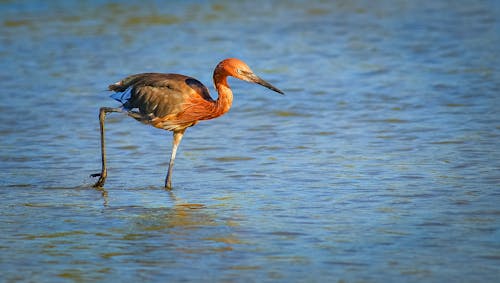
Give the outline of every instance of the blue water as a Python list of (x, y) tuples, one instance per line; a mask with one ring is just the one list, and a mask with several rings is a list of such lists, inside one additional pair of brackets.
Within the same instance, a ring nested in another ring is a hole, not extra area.
[[(497, 1), (181, 1), (4, 1), (0, 2), (0, 239), (0, 282), (206, 281), (221, 282), (498, 282), (500, 271), (500, 64), (500, 6)], [(284, 97), (262, 87), (230, 79), (235, 96), (233, 108), (224, 116), (188, 129), (179, 149), (173, 176), (174, 190), (167, 192), (163, 188), (171, 145), (171, 133), (140, 124), (124, 115), (110, 114), (107, 120), (108, 178), (103, 190), (93, 189), (90, 174), (100, 171), (98, 107), (117, 107), (105, 87), (130, 74), (145, 72), (170, 72), (191, 75), (208, 85), (214, 98), (211, 74), (217, 63), (228, 56), (243, 59), (256, 73), (287, 93)]]

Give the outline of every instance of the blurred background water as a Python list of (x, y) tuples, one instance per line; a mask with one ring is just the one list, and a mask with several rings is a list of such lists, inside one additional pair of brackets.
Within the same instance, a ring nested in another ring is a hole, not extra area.
[[(124, 281), (353, 282), (497, 282), (500, 271), (500, 117), (500, 64), (500, 6), (498, 1), (109, 1), (4, 1), (0, 1), (0, 257), (1, 281), (65, 282)], [(100, 106), (119, 106), (105, 92), (107, 85), (135, 72), (180, 72), (197, 78), (209, 87), (214, 98), (211, 74), (217, 62), (229, 56), (245, 60), (255, 72), (287, 93), (283, 97), (261, 87), (230, 79), (236, 97), (231, 111), (221, 118), (189, 128), (179, 150), (171, 193), (162, 189), (171, 146), (171, 133), (144, 126), (120, 114), (109, 115), (107, 129), (109, 176), (104, 190), (93, 190), (90, 175), (100, 170), (98, 110)]]

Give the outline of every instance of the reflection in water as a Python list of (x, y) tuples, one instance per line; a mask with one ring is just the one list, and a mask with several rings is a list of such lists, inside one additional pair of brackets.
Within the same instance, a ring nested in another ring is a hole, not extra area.
[[(130, 213), (132, 210), (138, 212), (132, 217), (127, 217), (128, 224), (127, 229), (119, 231), (114, 231), (114, 233), (119, 232), (124, 234), (120, 239), (126, 242), (133, 241), (144, 240), (154, 235), (169, 238), (175, 238), (176, 241), (168, 240), (166, 243), (169, 248), (174, 248), (176, 252), (188, 254), (209, 254), (215, 252), (231, 251), (233, 245), (241, 244), (242, 242), (229, 232), (231, 227), (235, 225), (233, 221), (219, 221), (214, 213), (214, 210), (206, 207), (205, 205), (196, 203), (186, 203), (176, 197), (173, 191), (166, 190), (161, 192), (167, 194), (173, 206), (166, 208), (146, 208), (133, 206), (121, 207), (115, 207), (110, 203), (107, 190), (103, 188), (99, 188), (104, 201), (104, 207), (114, 213), (119, 212)], [(106, 251), (100, 255), (105, 258), (116, 257), (114, 256), (129, 254), (127, 251)], [(182, 240), (184, 244), (175, 246), (170, 243), (174, 242), (178, 242)]]
[[(200, 259), (217, 258), (243, 244), (234, 233), (235, 222), (221, 219), (214, 209), (198, 203), (186, 203), (178, 199), (173, 192), (161, 191), (168, 195), (173, 205), (169, 207), (116, 206), (106, 189), (98, 189), (104, 201), (104, 207), (98, 207), (85, 218), (80, 216), (75, 218), (76, 213), (80, 208), (70, 203), (62, 205), (58, 204), (28, 204), (25, 208), (44, 210), (45, 214), (32, 218), (16, 236), (24, 241), (22, 252), (29, 255), (30, 260), (48, 262), (59, 266), (54, 272), (59, 277), (84, 281), (93, 280), (102, 280), (117, 270), (117, 265), (121, 268), (139, 264), (143, 269), (125, 271), (135, 273), (139, 276), (149, 276), (147, 270), (154, 268), (167, 271), (173, 268), (185, 266), (187, 262)], [(48, 232), (47, 226), (57, 222), (56, 230)], [(234, 270), (250, 268), (244, 265), (234, 265)], [(44, 269), (30, 268), (33, 273), (43, 273)], [(81, 258), (73, 257), (74, 253), (87, 255)], [(79, 189), (82, 194), (93, 190)], [(96, 262), (99, 262), (101, 267), (97, 268)], [(25, 269), (21, 266), (20, 271)]]
[(201, 227), (216, 225), (213, 217), (206, 213), (205, 207), (201, 204), (195, 204), (183, 203), (181, 204), (175, 204), (172, 208), (166, 209), (162, 209), (158, 211), (152, 210), (144, 214), (138, 215), (135, 224), (138, 230), (147, 231), (160, 231), (174, 228), (195, 229)]
[(101, 194), (101, 195), (103, 199), (103, 206), (105, 206), (105, 208), (108, 204), (108, 193), (106, 189), (102, 187), (95, 187), (94, 189), (102, 193)]

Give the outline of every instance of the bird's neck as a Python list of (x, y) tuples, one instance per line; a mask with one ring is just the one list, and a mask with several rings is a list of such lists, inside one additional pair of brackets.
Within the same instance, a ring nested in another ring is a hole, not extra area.
[(215, 87), (218, 93), (218, 97), (215, 103), (214, 113), (218, 116), (220, 116), (229, 111), (232, 104), (233, 99), (233, 95), (231, 90), (227, 82), (227, 76), (215, 73), (214, 76), (214, 81)]

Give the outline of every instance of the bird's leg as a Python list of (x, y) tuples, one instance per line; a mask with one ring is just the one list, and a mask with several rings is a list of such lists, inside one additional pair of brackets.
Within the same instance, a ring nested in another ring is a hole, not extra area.
[(100, 107), (99, 118), (100, 126), (101, 148), (101, 152), (102, 166), (101, 173), (93, 174), (92, 173), (91, 177), (95, 177), (100, 176), (99, 180), (92, 186), (94, 187), (101, 187), (104, 185), (107, 175), (106, 161), (105, 138), (105, 131), (104, 124), (105, 118), (107, 113), (114, 112), (122, 112), (122, 108), (116, 108), (102, 107), (101, 109)]
[(183, 130), (173, 132), (173, 143), (171, 156), (169, 164), (168, 171), (165, 182), (165, 188), (169, 190), (173, 189), (172, 188), (172, 180), (171, 182), (172, 176), (172, 172), (175, 159), (177, 150), (185, 131), (185, 129), (181, 129)]

